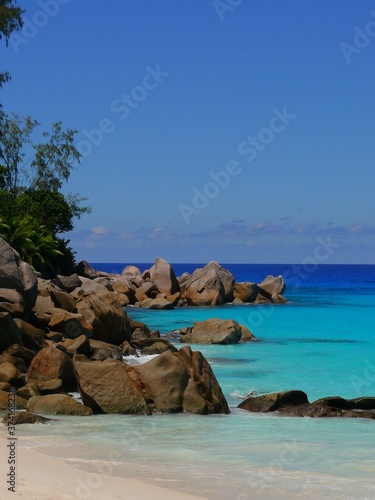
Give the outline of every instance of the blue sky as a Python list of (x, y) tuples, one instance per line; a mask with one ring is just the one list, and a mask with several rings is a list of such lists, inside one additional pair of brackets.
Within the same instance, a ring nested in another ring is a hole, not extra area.
[(27, 25), (9, 45), (0, 47), (1, 68), (10, 71), (13, 78), (0, 93), (4, 109), (37, 118), (46, 130), (56, 119), (79, 131), (77, 145), (84, 155), (80, 166), (73, 173), (64, 191), (78, 192), (92, 204), (92, 214), (83, 216), (69, 236), (78, 258), (96, 262), (149, 262), (160, 256), (172, 262), (193, 262), (298, 263), (315, 259), (321, 241), (335, 242), (331, 252), (318, 263), (375, 263), (375, 212), (374, 208), (375, 160), (374, 132), (375, 110), (375, 2), (363, 0), (266, 1), (234, 0), (111, 0), (43, 0), (32, 2), (18, 1), (26, 11)]

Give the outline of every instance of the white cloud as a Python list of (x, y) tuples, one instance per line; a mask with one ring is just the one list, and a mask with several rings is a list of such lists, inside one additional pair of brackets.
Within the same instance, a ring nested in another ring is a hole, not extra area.
[(107, 234), (109, 231), (107, 227), (103, 226), (95, 226), (91, 228), (92, 233), (96, 235), (100, 235)]

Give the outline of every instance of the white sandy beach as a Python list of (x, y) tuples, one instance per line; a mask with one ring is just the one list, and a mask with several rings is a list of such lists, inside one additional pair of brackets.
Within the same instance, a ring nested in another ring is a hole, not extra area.
[(114, 499), (139, 500), (190, 500), (202, 498), (172, 490), (151, 485), (135, 480), (88, 473), (75, 468), (63, 462), (18, 445), (16, 451), (16, 469), (17, 473), (16, 486), (16, 492), (8, 491), (7, 476), (9, 469), (7, 462), (7, 440), (0, 437), (1, 454), (0, 469), (0, 499), (5, 500), (17, 498), (28, 500), (81, 500), (85, 499), (96, 500)]

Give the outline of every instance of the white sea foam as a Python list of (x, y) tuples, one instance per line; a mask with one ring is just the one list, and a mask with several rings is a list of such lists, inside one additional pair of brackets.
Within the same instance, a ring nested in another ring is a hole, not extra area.
[(159, 354), (154, 354), (156, 355), (143, 355), (135, 356), (137, 355), (123, 356), (123, 359), (122, 357), (123, 362), (129, 365), (134, 366), (143, 364), (159, 356)]
[(78, 402), (82, 404), (83, 404), (83, 401), (82, 400), (79, 392), (70, 392), (69, 395)]
[(242, 393), (238, 390), (235, 390), (229, 395), (235, 398), (244, 399), (249, 398), (247, 397), (255, 396), (256, 392), (255, 390), (252, 390), (246, 393)]

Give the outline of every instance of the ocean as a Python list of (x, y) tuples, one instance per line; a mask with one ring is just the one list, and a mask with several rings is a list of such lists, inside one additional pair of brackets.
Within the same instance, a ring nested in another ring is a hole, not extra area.
[[(191, 346), (203, 353), (210, 363), (230, 406), (231, 415), (198, 416), (187, 414), (149, 416), (101, 415), (90, 417), (61, 417), (47, 425), (23, 425), (16, 429), (23, 445), (58, 457), (99, 476), (103, 473), (138, 478), (163, 486), (168, 486), (212, 499), (297, 498), (342, 499), (375, 498), (375, 421), (364, 419), (320, 419), (284, 417), (272, 414), (252, 414), (235, 408), (250, 391), (257, 394), (294, 389), (306, 391), (310, 401), (326, 396), (339, 396), (350, 398), (375, 395), (375, 266), (367, 265), (258, 265), (222, 264), (240, 281), (261, 282), (268, 274), (285, 276), (287, 305), (227, 305), (219, 307), (189, 308), (161, 311), (125, 308), (130, 317), (144, 322), (152, 329), (158, 329), (162, 334), (210, 317), (231, 318), (247, 326), (259, 341), (229, 346)], [(113, 273), (120, 272), (126, 264), (94, 264), (94, 268)], [(193, 271), (199, 264), (173, 264), (176, 274)], [(137, 264), (142, 271), (152, 264)], [(83, 497), (77, 488), (77, 499)]]

